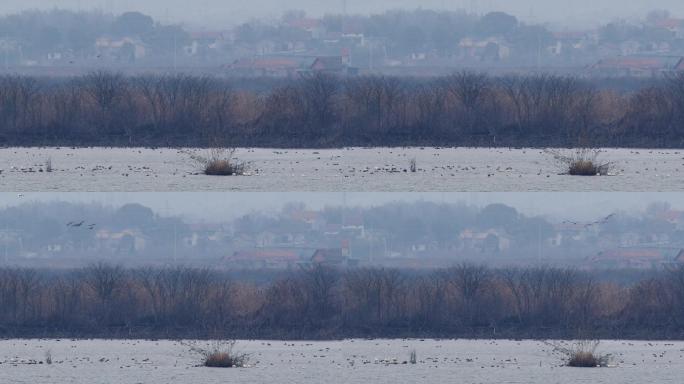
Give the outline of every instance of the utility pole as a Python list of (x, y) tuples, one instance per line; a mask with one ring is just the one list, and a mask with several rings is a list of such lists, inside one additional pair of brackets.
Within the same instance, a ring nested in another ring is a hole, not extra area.
[(174, 265), (177, 264), (177, 224), (174, 220), (174, 246), (173, 255)]
[(173, 68), (175, 74), (177, 71), (177, 33), (178, 32), (174, 31), (173, 36)]
[(346, 192), (343, 192), (343, 203), (342, 222), (342, 226), (345, 227), (346, 223), (346, 219), (347, 201), (347, 196)]
[(537, 34), (538, 45), (537, 56), (537, 71), (539, 71), (541, 66), (541, 61), (542, 49), (541, 44), (542, 46), (541, 39), (541, 35), (539, 31)]
[(371, 41), (369, 41), (369, 65), (371, 73), (374, 69), (373, 56), (373, 42)]
[(4, 265), (7, 266), (9, 265), (8, 249), (9, 237), (9, 229), (6, 222), (5, 228), (5, 232), (3, 236), (4, 244)]
[(541, 226), (541, 221), (539, 221), (538, 226), (538, 264), (541, 265), (542, 259), (542, 245)]
[(342, 11), (341, 30), (341, 35), (344, 36), (346, 32), (346, 28), (347, 10), (347, 0), (342, 0)]

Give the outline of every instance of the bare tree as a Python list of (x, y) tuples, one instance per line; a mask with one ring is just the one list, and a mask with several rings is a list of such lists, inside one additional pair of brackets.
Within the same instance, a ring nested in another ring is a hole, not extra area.
[(316, 264), (303, 271), (303, 281), (305, 285), (309, 318), (311, 322), (318, 323), (326, 321), (335, 313), (337, 305), (336, 301), (335, 290), (339, 276), (338, 272), (331, 268)]
[(453, 114), (453, 123), (461, 125), (462, 129), (467, 133), (472, 133), (479, 129), (484, 128), (489, 108), (490, 99), (492, 95), (491, 82), (486, 74), (463, 71), (449, 76), (443, 79), (443, 85), (447, 93), (450, 97), (449, 100), (453, 100), (455, 105), (450, 105), (451, 109), (457, 109)]
[(459, 308), (457, 313), (465, 324), (472, 325), (479, 317), (482, 302), (480, 300), (490, 287), (491, 281), (491, 273), (486, 267), (467, 264), (462, 264), (443, 271), (439, 276), (444, 280), (448, 287), (454, 290), (457, 294), (457, 299), (461, 302), (456, 304)]
[(32, 130), (40, 125), (41, 102), (40, 95), (41, 88), (37, 80), (34, 78), (15, 75), (0, 76), (0, 126), (11, 132), (17, 133)]
[(332, 123), (337, 120), (335, 105), (335, 101), (339, 88), (339, 83), (338, 79), (330, 75), (321, 73), (317, 73), (308, 78), (304, 79), (300, 89), (301, 95), (301, 100), (304, 110), (305, 122), (308, 127), (310, 137), (315, 138), (319, 138), (324, 135)]
[(123, 133), (128, 140), (128, 144), (132, 144), (134, 135), (134, 119), (132, 119), (134, 104), (132, 103), (131, 92), (128, 79), (121, 74), (101, 71), (88, 74), (81, 79), (82, 86), (88, 101), (92, 108), (92, 112), (90, 118), (98, 135), (110, 135), (118, 133)]
[(96, 297), (96, 305), (94, 309), (94, 317), (100, 324), (107, 325), (111, 319), (112, 315), (116, 312), (115, 301), (126, 285), (125, 272), (121, 266), (113, 266), (102, 263), (97, 263), (83, 270), (84, 281), (86, 285)]

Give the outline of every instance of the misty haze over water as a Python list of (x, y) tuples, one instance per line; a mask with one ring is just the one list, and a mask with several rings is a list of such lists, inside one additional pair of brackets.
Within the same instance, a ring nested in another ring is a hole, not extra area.
[(51, 202), (61, 201), (79, 204), (95, 203), (116, 208), (126, 204), (137, 203), (149, 207), (162, 216), (181, 216), (195, 222), (229, 220), (253, 212), (274, 213), (280, 211), (285, 204), (304, 202), (309, 209), (320, 209), (327, 206), (370, 207), (395, 202), (410, 203), (420, 201), (471, 205), (481, 207), (491, 204), (499, 203), (508, 205), (527, 215), (538, 215), (561, 219), (590, 220), (617, 211), (634, 212), (643, 210), (653, 203), (666, 201), (675, 209), (684, 209), (684, 195), (676, 192), (666, 193), (602, 192), (533, 193), (523, 192), (461, 193), (418, 192), (394, 193), (362, 192), (353, 193), (289, 192), (233, 192), (229, 194), (217, 192), (172, 192), (160, 193), (148, 192), (72, 193), (44, 192), (19, 194), (5, 192), (0, 194), (0, 208), (6, 208), (28, 203)]
[(163, 21), (188, 23), (197, 26), (217, 27), (229, 23), (238, 23), (250, 18), (279, 18), (286, 10), (301, 9), (312, 15), (322, 15), (326, 13), (342, 13), (346, 10), (347, 14), (362, 14), (382, 12), (391, 9), (411, 9), (415, 8), (457, 10), (461, 9), (475, 13), (484, 13), (492, 11), (502, 11), (510, 13), (525, 21), (536, 22), (549, 22), (569, 27), (574, 26), (584, 27), (616, 18), (633, 18), (641, 16), (654, 9), (667, 9), (675, 15), (684, 15), (684, 3), (677, 0), (656, 0), (652, 1), (636, 0), (578, 0), (570, 2), (559, 0), (542, 1), (536, 0), (456, 0), (452, 1), (440, 0), (307, 0), (282, 1), (278, 0), (255, 0), (248, 2), (233, 0), (201, 0), (193, 2), (190, 7), (186, 1), (176, 0), (163, 1), (159, 0), (140, 1), (124, 0), (97, 0), (93, 1), (77, 0), (10, 0), (0, 3), (0, 13), (13, 13), (28, 9), (42, 9), (61, 8), (77, 10), (99, 10), (109, 13), (119, 13), (134, 10), (151, 14), (156, 18)]

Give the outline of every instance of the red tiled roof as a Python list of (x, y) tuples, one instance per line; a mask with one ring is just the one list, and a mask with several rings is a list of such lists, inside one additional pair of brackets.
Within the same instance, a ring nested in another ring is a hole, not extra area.
[(347, 215), (344, 219), (344, 225), (347, 226), (363, 226), (364, 224), (364, 219), (362, 215), (360, 214), (357, 214), (353, 215)]
[(629, 57), (622, 57), (603, 59), (594, 65), (594, 69), (632, 69), (651, 70), (674, 69), (676, 66), (682, 59), (681, 57), (661, 56), (663, 57), (655, 56), (642, 57), (636, 56)]
[(295, 262), (301, 260), (297, 252), (286, 250), (257, 250), (255, 251), (238, 251), (226, 259), (233, 261), (253, 261), (262, 260), (285, 261)]
[(557, 32), (553, 33), (554, 37), (558, 39), (580, 39), (584, 38), (587, 34), (586, 32), (582, 31), (564, 31), (560, 32)]
[(666, 18), (668, 19), (662, 19), (654, 24), (658, 27), (671, 29), (680, 27), (684, 24), (684, 20), (680, 19), (670, 18)]
[(312, 257), (312, 261), (320, 263), (340, 263), (344, 262), (345, 258), (341, 248), (336, 249), (320, 249), (316, 250), (316, 251)]
[(275, 69), (288, 68), (295, 69), (299, 68), (298, 62), (294, 60), (285, 58), (266, 58), (262, 59), (242, 59), (235, 62), (232, 67), (236, 69)]
[(626, 261), (630, 262), (635, 261), (642, 261), (647, 260), (651, 262), (669, 262), (676, 261), (680, 255), (684, 254), (683, 250), (679, 248), (645, 248), (638, 247), (636, 248), (621, 248), (608, 250), (600, 253), (594, 258), (594, 261)]
[(310, 29), (317, 28), (321, 25), (321, 21), (317, 19), (306, 18), (302, 18), (300, 19), (296, 19), (289, 22), (288, 21), (288, 26), (295, 28), (302, 29)]
[(297, 56), (275, 55), (273, 56), (260, 56), (249, 58), (244, 58), (236, 60), (234, 63), (228, 66), (230, 69), (245, 70), (306, 70), (310, 69), (317, 57), (309, 56)]
[(662, 67), (662, 63), (658, 60), (654, 59), (644, 58), (639, 59), (637, 58), (626, 58), (624, 59), (609, 59), (605, 60), (598, 64), (598, 67), (614, 67), (631, 68), (654, 69)]
[(210, 39), (219, 40), (224, 39), (224, 37), (223, 32), (217, 31), (197, 31), (193, 32), (190, 32), (190, 34), (191, 38), (196, 40), (199, 39)]
[(308, 221), (313, 221), (319, 218), (319, 213), (315, 211), (295, 211), (290, 214), (291, 219), (295, 220)]
[(684, 212), (680, 211), (671, 210), (669, 211), (663, 212), (658, 215), (659, 218), (664, 220), (673, 221), (681, 219), (684, 215)]
[(664, 257), (661, 251), (656, 249), (621, 249), (619, 250), (612, 250), (604, 252), (599, 258), (602, 259), (632, 259), (637, 258), (660, 259)]

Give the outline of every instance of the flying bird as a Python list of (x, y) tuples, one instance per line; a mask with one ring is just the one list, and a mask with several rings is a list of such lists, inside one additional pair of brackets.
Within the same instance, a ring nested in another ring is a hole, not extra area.
[(614, 217), (615, 216), (617, 215), (614, 213), (613, 213), (609, 215), (604, 219), (606, 221)]
[(585, 224), (584, 227), (587, 228), (597, 225), (606, 224), (610, 219), (616, 215), (617, 214), (613, 213), (600, 220), (595, 221), (591, 223)]

